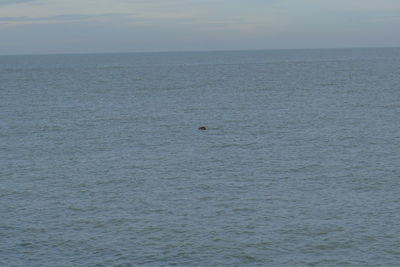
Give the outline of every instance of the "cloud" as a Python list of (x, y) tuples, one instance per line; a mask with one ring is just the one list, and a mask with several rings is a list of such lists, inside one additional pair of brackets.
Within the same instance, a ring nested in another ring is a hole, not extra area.
[(37, 0), (0, 0), (0, 5), (10, 5), (24, 3), (34, 2)]
[(0, 22), (15, 22), (19, 23), (30, 22), (57, 22), (78, 21), (82, 21), (101, 18), (130, 18), (135, 14), (129, 13), (105, 13), (103, 14), (68, 14), (51, 16), (39, 17), (17, 16), (19, 17), (0, 17)]

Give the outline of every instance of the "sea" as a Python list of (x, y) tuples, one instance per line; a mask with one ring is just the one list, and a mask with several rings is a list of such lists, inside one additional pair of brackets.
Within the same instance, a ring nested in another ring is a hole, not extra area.
[[(121, 267), (138, 266), (400, 266), (400, 48), (366, 48), (362, 49), (329, 49), (92, 54), (0, 56), (0, 267), (29, 266), (117, 266)], [(203, 126), (208, 130), (197, 130)]]

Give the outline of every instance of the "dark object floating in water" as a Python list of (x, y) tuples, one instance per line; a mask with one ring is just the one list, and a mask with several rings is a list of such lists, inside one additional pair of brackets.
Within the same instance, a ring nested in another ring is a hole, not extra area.
[(206, 130), (208, 129), (204, 126), (202, 126), (197, 129), (199, 130)]

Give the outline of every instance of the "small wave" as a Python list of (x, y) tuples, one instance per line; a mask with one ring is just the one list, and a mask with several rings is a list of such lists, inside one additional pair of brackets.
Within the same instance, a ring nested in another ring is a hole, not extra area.
[(98, 69), (103, 70), (121, 69), (127, 68), (125, 66), (121, 65), (105, 65), (103, 66), (99, 66)]
[(319, 86), (324, 87), (330, 87), (337, 86), (337, 84), (335, 83), (323, 83), (319, 84)]
[(392, 103), (394, 104), (389, 104), (381, 106), (381, 108), (390, 109), (395, 109), (400, 108), (400, 104), (396, 103)]

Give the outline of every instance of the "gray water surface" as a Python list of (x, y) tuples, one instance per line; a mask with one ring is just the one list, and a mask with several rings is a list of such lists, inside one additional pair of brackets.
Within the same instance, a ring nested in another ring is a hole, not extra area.
[[(400, 255), (400, 48), (369, 49), (166, 53), (24, 56), (1, 56), (0, 62), (0, 266), (6, 266), (343, 266), (399, 266)], [(207, 131), (196, 130), (203, 125), (208, 127)]]

